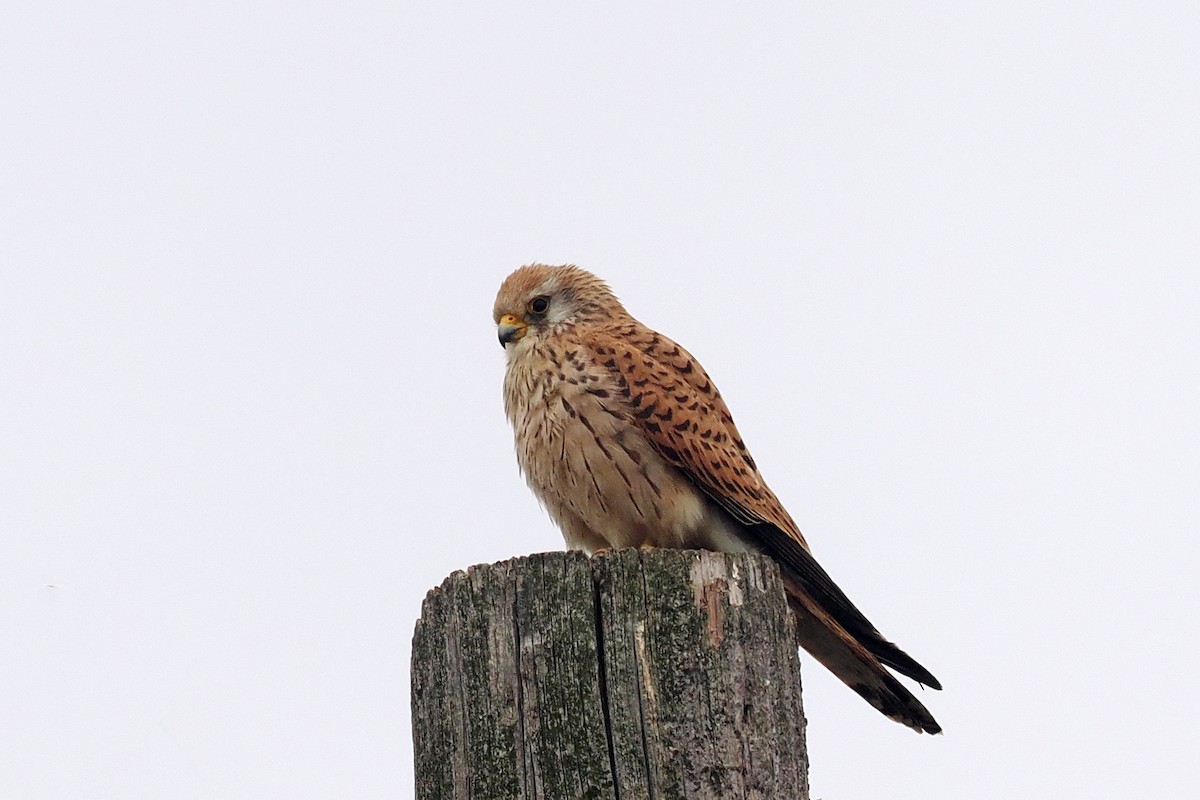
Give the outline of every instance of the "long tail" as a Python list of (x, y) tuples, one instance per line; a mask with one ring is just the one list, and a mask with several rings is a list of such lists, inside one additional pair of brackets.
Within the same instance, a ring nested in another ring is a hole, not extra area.
[(791, 607), (795, 615), (798, 644), (884, 715), (917, 731), (934, 734), (942, 732), (940, 726), (920, 701), (883, 666), (878, 658), (853, 636), (814, 600), (812, 596), (785, 577)]

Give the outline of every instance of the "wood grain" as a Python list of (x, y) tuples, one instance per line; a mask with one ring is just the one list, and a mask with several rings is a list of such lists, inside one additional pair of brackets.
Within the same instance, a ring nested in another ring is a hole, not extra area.
[(541, 554), (457, 572), (428, 594), (413, 639), (412, 700), (416, 783), (418, 800), (633, 798), (808, 798), (807, 765), (799, 667), (791, 616), (775, 564), (768, 557), (678, 550), (621, 550), (590, 559), (578, 552)]

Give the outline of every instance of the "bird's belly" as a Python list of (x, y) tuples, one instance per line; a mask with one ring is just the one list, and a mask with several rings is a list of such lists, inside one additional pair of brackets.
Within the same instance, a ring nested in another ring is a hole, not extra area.
[(708, 514), (708, 500), (681, 472), (658, 455), (631, 423), (611, 410), (599, 399), (580, 389), (512, 409), (518, 459), (528, 483), (560, 527), (569, 546), (585, 549), (649, 546), (656, 547), (702, 546), (692, 541)]

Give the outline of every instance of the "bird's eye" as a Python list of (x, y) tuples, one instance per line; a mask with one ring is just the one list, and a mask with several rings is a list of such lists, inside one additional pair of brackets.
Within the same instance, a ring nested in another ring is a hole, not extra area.
[(531, 301), (529, 305), (530, 311), (536, 314), (543, 314), (547, 311), (549, 304), (549, 298), (545, 296), (538, 296)]

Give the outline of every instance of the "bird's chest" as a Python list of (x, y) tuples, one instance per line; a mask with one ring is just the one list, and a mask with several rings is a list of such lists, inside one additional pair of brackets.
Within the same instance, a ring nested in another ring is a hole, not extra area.
[(678, 547), (686, 533), (695, 528), (703, 512), (703, 503), (694, 487), (656, 452), (625, 410), (617, 380), (582, 364), (577, 367), (564, 360), (532, 359), (510, 362), (505, 379), (505, 409), (514, 429), (517, 458), (528, 483), (563, 530), (568, 542), (601, 540), (611, 547), (647, 545)]
[(506, 413), (514, 431), (517, 458), (523, 472), (543, 501), (550, 501), (546, 494), (554, 485), (560, 485), (567, 449), (578, 450), (587, 423), (580, 418), (580, 413), (594, 415), (595, 410), (580, 379), (569, 380), (567, 374), (546, 357), (510, 364), (505, 376), (504, 395)]

